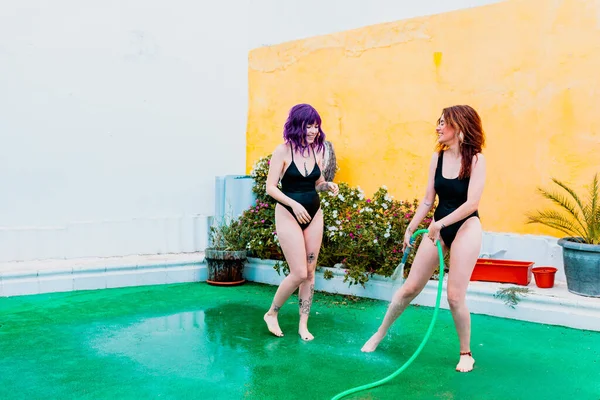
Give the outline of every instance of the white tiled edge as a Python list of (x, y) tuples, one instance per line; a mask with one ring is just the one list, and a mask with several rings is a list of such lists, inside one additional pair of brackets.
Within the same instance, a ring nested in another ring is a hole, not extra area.
[(83, 290), (91, 290), (122, 287), (205, 281), (207, 277), (206, 267), (203, 252), (192, 253), (101, 258), (89, 258), (62, 260), (29, 261), (4, 263), (0, 264), (0, 297)]

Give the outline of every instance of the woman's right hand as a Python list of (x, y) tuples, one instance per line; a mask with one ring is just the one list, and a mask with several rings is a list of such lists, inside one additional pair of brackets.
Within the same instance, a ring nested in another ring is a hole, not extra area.
[(404, 236), (403, 248), (403, 252), (405, 252), (407, 248), (412, 246), (412, 244), (410, 242), (411, 237), (412, 235), (411, 231), (407, 229)]
[(293, 209), (294, 214), (299, 222), (304, 224), (308, 224), (311, 220), (309, 213), (306, 210), (301, 204), (297, 202), (293, 202), (291, 205), (292, 211)]

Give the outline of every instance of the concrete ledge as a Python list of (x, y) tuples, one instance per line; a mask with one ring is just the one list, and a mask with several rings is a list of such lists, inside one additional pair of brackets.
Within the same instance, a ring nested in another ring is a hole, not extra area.
[(487, 254), (492, 256), (492, 258), (528, 261), (534, 262), (536, 266), (552, 266), (558, 269), (554, 280), (561, 282), (566, 282), (562, 254), (562, 248), (557, 244), (558, 239), (554, 237), (537, 235), (528, 235), (508, 233), (488, 232), (484, 232), (480, 254)]
[[(470, 311), (475, 314), (482, 314), (519, 320), (596, 331), (600, 331), (600, 298), (591, 298), (572, 294), (567, 290), (566, 283), (558, 282), (550, 289), (539, 289), (532, 280), (529, 286), (530, 293), (522, 297), (514, 309), (504, 303), (503, 299), (496, 299), (494, 296), (499, 289), (517, 285), (511, 285), (488, 282), (471, 282), (467, 294), (467, 301)], [(314, 289), (327, 292), (389, 301), (394, 293), (402, 284), (402, 280), (393, 281), (388, 278), (375, 276), (366, 283), (365, 288), (359, 285), (351, 285), (343, 282), (343, 271), (333, 268), (322, 268), (317, 273)], [(275, 261), (250, 258), (245, 270), (246, 280), (276, 285), (284, 278), (273, 269)], [(439, 283), (440, 282), (431, 280), (412, 304), (434, 307)], [(448, 309), (446, 293), (446, 282), (444, 282), (440, 308)], [(334, 277), (328, 281), (322, 277), (325, 270), (333, 271)]]
[(55, 260), (20, 262), (13, 262), (0, 264), (0, 297), (27, 295), (55, 292), (64, 292), (80, 290), (91, 290), (122, 287), (205, 281), (207, 277), (206, 266), (204, 262), (204, 253), (186, 253), (183, 254), (136, 256), (101, 258), (91, 258), (67, 260)]
[[(163, 284), (207, 281), (207, 272), (203, 252), (178, 254), (97, 258), (1, 263), (0, 268), (0, 297), (35, 294)], [(565, 283), (557, 282), (553, 289), (538, 289), (532, 280), (529, 294), (523, 297), (514, 309), (505, 304), (503, 300), (494, 298), (494, 294), (502, 287), (514, 286), (487, 282), (471, 282), (468, 289), (467, 302), (472, 313), (588, 330), (600, 331), (600, 298), (592, 298), (575, 295), (568, 292)], [(343, 272), (335, 268), (322, 268), (316, 275), (315, 290), (389, 301), (396, 290), (402, 285), (402, 281), (375, 276), (368, 281), (364, 288), (359, 285), (349, 285), (343, 282)], [(275, 261), (250, 258), (245, 267), (245, 278), (249, 281), (277, 285), (285, 278), (273, 269)], [(439, 281), (430, 281), (412, 304), (434, 307)], [(441, 307), (448, 310), (445, 281), (443, 283)], [(334, 277), (328, 281), (322, 275), (325, 270), (331, 271)]]

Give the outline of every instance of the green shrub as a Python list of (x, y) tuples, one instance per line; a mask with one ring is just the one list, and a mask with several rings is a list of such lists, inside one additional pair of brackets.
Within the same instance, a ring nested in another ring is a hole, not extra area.
[[(418, 201), (400, 201), (392, 197), (385, 186), (378, 189), (371, 198), (367, 198), (360, 187), (352, 187), (343, 182), (339, 184), (339, 193), (335, 196), (329, 192), (320, 193), (321, 202), (324, 218), (324, 234), (318, 264), (322, 266), (342, 266), (345, 273), (345, 280), (351, 284), (365, 284), (373, 274), (390, 276), (402, 258), (402, 246), (405, 230), (418, 206)], [(256, 203), (242, 214), (238, 222), (243, 229), (241, 233), (250, 256), (281, 261), (274, 268), (279, 272), (289, 273), (289, 268), (285, 261), (277, 239), (274, 217), (275, 201), (266, 194), (266, 181), (269, 165), (270, 156), (262, 158), (256, 162), (251, 174), (255, 181), (253, 190), (257, 197)], [(434, 215), (431, 210), (418, 229), (428, 228)], [(411, 251), (404, 271), (407, 275), (414, 258), (415, 251)], [(420, 243), (421, 235), (415, 243), (415, 248)]]

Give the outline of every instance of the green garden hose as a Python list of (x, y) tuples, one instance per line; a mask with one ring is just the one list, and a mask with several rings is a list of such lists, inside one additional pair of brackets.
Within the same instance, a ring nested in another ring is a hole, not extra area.
[[(432, 319), (424, 338), (415, 352), (400, 368), (390, 375), (378, 381), (353, 388), (340, 393), (332, 398), (332, 400), (337, 400), (353, 393), (376, 387), (388, 382), (404, 371), (414, 360), (423, 349), (431, 334), (436, 320), (440, 305), (443, 284), (444, 272), (444, 260), (443, 251), (439, 240), (437, 243), (438, 254), (440, 262), (439, 273), (439, 281), (436, 302)], [(416, 231), (411, 237), (411, 242), (412, 244), (419, 234), (427, 233), (428, 229), (422, 229)], [(405, 254), (401, 263), (405, 261), (407, 255), (410, 250), (410, 247), (406, 249)]]

